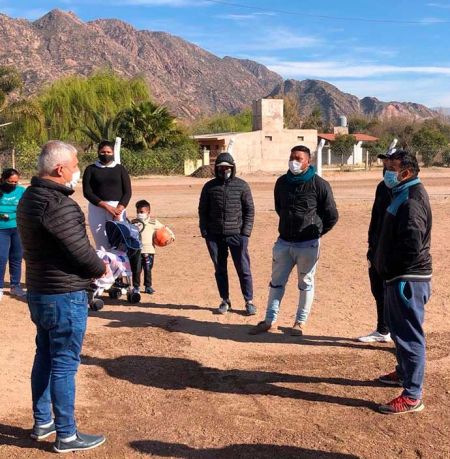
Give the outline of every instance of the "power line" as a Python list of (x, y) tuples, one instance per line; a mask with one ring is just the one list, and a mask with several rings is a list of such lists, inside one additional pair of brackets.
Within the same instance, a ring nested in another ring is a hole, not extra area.
[(449, 24), (450, 20), (421, 20), (423, 21), (414, 20), (378, 19), (354, 17), (350, 17), (326, 15), (316, 14), (296, 11), (292, 11), (268, 8), (261, 7), (225, 1), (219, 0), (206, 0), (207, 2), (240, 8), (269, 13), (277, 13), (287, 15), (304, 17), (307, 16), (313, 18), (328, 20), (349, 21), (372, 23), (387, 23), (392, 24), (415, 25), (447, 24)]

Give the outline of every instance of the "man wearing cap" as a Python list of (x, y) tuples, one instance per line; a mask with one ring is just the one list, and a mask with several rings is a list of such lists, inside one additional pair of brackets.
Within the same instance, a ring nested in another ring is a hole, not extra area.
[(291, 149), (288, 172), (278, 178), (274, 189), (275, 209), (279, 217), (279, 236), (273, 247), (272, 274), (265, 320), (260, 322), (250, 330), (249, 334), (256, 334), (266, 332), (273, 326), (277, 319), (286, 284), (293, 268), (297, 267), (299, 296), (297, 311), (291, 333), (294, 336), (300, 336), (304, 333), (305, 325), (310, 313), (314, 297), (315, 274), (319, 256), (320, 238), (333, 228), (338, 220), (338, 213), (331, 188), (328, 182), (316, 174), (315, 169), (311, 164), (311, 154), (308, 147), (301, 145), (297, 145)]
[(387, 321), (396, 349), (397, 365), (396, 370), (378, 378), (384, 384), (403, 387), (403, 393), (386, 404), (379, 406), (379, 411), (386, 414), (401, 414), (423, 410), (422, 395), (425, 361), (425, 339), (423, 327), (424, 315), (424, 307), (430, 297), (431, 289), (432, 262), (430, 252), (432, 216), (428, 195), (418, 176), (419, 168), (416, 158), (406, 151), (399, 150), (388, 157), (384, 179), (386, 186), (392, 190), (392, 201), (387, 208), (382, 224), (374, 259), (375, 268), (385, 282), (385, 304)]
[[(374, 266), (373, 260), (377, 246), (384, 214), (392, 199), (392, 194), (390, 190), (382, 180), (377, 187), (371, 214), (371, 219), (368, 232), (368, 250), (367, 254), (369, 279), (372, 294), (376, 302), (377, 316), (377, 325), (375, 330), (367, 335), (357, 338), (361, 342), (369, 343), (376, 342), (388, 342), (392, 341), (386, 321), (385, 317), (384, 294), (384, 282)], [(396, 143), (396, 138), (386, 153), (377, 156), (383, 161), (383, 177), (385, 172), (388, 157), (397, 151), (395, 147)]]
[(238, 275), (241, 289), (244, 298), (246, 314), (253, 315), (257, 312), (253, 302), (253, 286), (248, 247), (249, 239), (253, 226), (255, 213), (253, 199), (249, 185), (243, 180), (236, 176), (235, 162), (230, 152), (220, 153), (215, 162), (215, 178), (207, 182), (204, 186), (201, 193), (198, 212), (201, 236), (205, 238), (207, 247), (215, 269), (215, 277), (221, 300), (217, 313), (224, 314), (231, 310), (227, 265), (228, 251), (230, 252)]

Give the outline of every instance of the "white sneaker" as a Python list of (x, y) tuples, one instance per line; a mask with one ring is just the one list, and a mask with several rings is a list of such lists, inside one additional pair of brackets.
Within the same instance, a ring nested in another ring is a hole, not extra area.
[(24, 298), (26, 296), (26, 292), (22, 289), (20, 285), (16, 285), (18, 286), (11, 286), (10, 292), (11, 296), (15, 296), (20, 298)]
[(384, 334), (382, 334), (375, 330), (371, 333), (365, 336), (358, 337), (358, 341), (365, 343), (378, 342), (391, 342), (392, 340), (390, 333)]
[(0, 302), (2, 300), (3, 296), (3, 289), (0, 289)]

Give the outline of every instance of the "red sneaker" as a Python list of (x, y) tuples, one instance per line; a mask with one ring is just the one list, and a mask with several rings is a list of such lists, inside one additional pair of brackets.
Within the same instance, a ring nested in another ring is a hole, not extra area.
[(403, 385), (403, 381), (398, 375), (396, 371), (381, 376), (377, 379), (382, 383), (388, 385), (402, 387)]
[(420, 399), (413, 399), (403, 395), (400, 395), (388, 403), (384, 405), (379, 405), (378, 409), (381, 413), (386, 414), (402, 414), (412, 412), (418, 412), (424, 410), (424, 405)]

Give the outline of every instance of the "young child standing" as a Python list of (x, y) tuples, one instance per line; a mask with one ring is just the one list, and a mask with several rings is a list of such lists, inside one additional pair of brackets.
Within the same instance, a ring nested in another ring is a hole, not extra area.
[(152, 269), (154, 264), (155, 248), (153, 241), (154, 232), (159, 228), (165, 227), (164, 225), (151, 215), (151, 206), (149, 202), (145, 200), (138, 200), (136, 204), (137, 219), (133, 221), (139, 229), (141, 235), (142, 249), (130, 257), (130, 261), (132, 270), (133, 288), (136, 293), (140, 292), (141, 271), (143, 271), (145, 293), (150, 294), (156, 293), (152, 286)]

